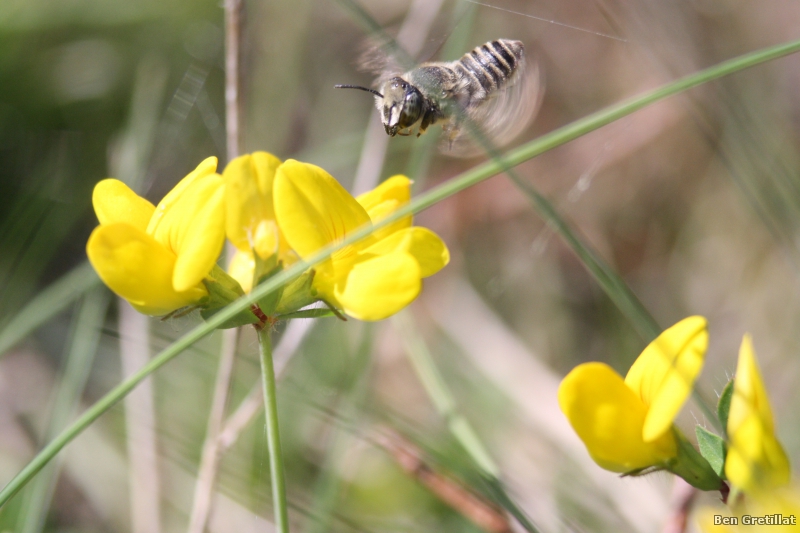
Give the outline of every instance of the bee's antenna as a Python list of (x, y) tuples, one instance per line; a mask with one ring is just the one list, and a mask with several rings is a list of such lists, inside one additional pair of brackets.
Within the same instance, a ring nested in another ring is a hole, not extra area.
[(373, 89), (367, 88), (362, 86), (343, 84), (339, 84), (334, 86), (335, 88), (356, 89), (362, 90), (373, 94), (379, 97), (384, 98), (383, 94)]

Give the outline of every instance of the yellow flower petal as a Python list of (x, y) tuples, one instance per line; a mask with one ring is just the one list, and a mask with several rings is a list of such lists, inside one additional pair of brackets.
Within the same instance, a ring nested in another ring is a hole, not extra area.
[(177, 202), (182, 198), (185, 190), (194, 184), (195, 181), (204, 177), (215, 173), (217, 164), (217, 158), (212, 156), (203, 161), (190, 173), (186, 176), (159, 202), (147, 228), (147, 233), (151, 235), (155, 235), (156, 227), (161, 224), (161, 220), (172, 207)]
[(277, 170), (273, 189), (275, 210), (278, 223), (288, 243), (301, 257), (306, 258), (324, 246), (343, 239), (346, 234), (370, 222), (369, 216), (362, 206), (329, 174), (317, 166), (287, 159)]
[(631, 367), (625, 379), (626, 385), (636, 392), (648, 409), (643, 431), (644, 441), (652, 441), (669, 431), (675, 418), (693, 389), (694, 383), (702, 368), (708, 344), (707, 320), (700, 316), (692, 316), (681, 321), (666, 330), (647, 346)]
[(143, 231), (147, 228), (149, 222), (155, 210), (154, 206), (147, 200), (138, 196), (124, 183), (115, 179), (105, 179), (96, 184), (93, 191), (92, 200), (95, 212), (101, 225), (105, 225), (120, 222), (125, 222)]
[(647, 407), (612, 368), (602, 363), (593, 362), (580, 365), (571, 371), (561, 383), (558, 393), (559, 405), (594, 460), (602, 467), (608, 470), (622, 473), (663, 463), (677, 454), (676, 442), (672, 432), (668, 432), (653, 442), (645, 442), (641, 436), (647, 412)]
[(774, 488), (788, 483), (790, 476), (790, 468), (788, 459), (775, 434), (773, 415), (749, 335), (745, 335), (741, 345), (727, 427), (730, 444), (725, 466), (726, 475), (733, 484), (746, 492), (750, 492)]
[(240, 284), (245, 293), (249, 293), (252, 289), (253, 280), (255, 268), (255, 260), (251, 251), (237, 250), (230, 261), (227, 272), (232, 277)]
[(417, 226), (404, 229), (397, 231), (368, 247), (364, 252), (379, 255), (402, 251), (410, 254), (419, 262), (421, 277), (427, 277), (436, 273), (449, 263), (449, 251), (444, 242), (433, 232), (426, 228)]
[[(224, 187), (218, 175), (206, 176), (193, 190), (197, 189), (196, 197), (185, 193), (186, 204), (185, 209), (187, 218), (192, 217), (190, 222), (179, 226), (175, 219), (172, 226), (178, 228), (177, 237), (172, 243), (177, 253), (177, 258), (173, 279), (174, 288), (179, 291), (185, 290), (197, 284), (210, 272), (217, 260), (224, 244)], [(182, 203), (177, 203), (174, 211), (176, 215), (184, 210)]]
[(210, 271), (220, 253), (224, 240), (224, 187), (221, 177), (215, 173), (194, 179), (190, 187), (183, 188), (183, 194), (172, 202), (155, 227), (151, 223), (152, 236), (177, 255), (173, 281), (175, 289), (179, 291), (185, 290), (199, 283)]
[(399, 252), (370, 258), (355, 264), (349, 272), (344, 286), (336, 286), (336, 299), (346, 313), (358, 319), (370, 321), (380, 320), (392, 315), (406, 306), (418, 296), (422, 285), (419, 265), (416, 259), (407, 253)]
[(143, 231), (125, 223), (116, 223), (97, 227), (92, 233), (87, 244), (87, 254), (91, 263), (104, 283), (115, 293), (129, 301), (141, 312), (151, 315), (163, 315), (181, 307), (195, 303), (206, 294), (205, 289), (199, 285), (184, 291), (173, 290), (172, 279), (176, 257), (171, 252)]
[[(373, 223), (378, 222), (410, 201), (410, 189), (412, 182), (406, 176), (397, 175), (387, 179), (373, 190), (359, 195), (356, 199), (365, 209)], [(411, 227), (413, 216), (407, 216), (388, 226), (377, 230), (374, 234), (375, 238), (379, 240), (401, 229)]]
[(251, 240), (260, 222), (275, 219), (272, 192), (275, 172), (281, 162), (278, 158), (265, 152), (254, 152), (256, 153), (241, 156), (228, 163), (222, 175), (226, 186), (226, 231), (228, 238), (238, 249), (247, 250), (252, 247)]
[(396, 175), (387, 179), (371, 191), (361, 194), (355, 198), (372, 216), (372, 210), (377, 208), (383, 211), (380, 206), (385, 203), (389, 202), (395, 205), (402, 205), (409, 202), (410, 198), (410, 187), (412, 183), (410, 179), (403, 175)]
[(751, 338), (748, 333), (743, 338), (740, 348), (734, 383), (734, 394), (731, 400), (728, 422), (729, 430), (735, 432), (745, 419), (755, 414), (761, 421), (766, 431), (774, 433), (774, 419), (771, 407), (758, 364), (756, 360)]
[[(255, 227), (255, 231), (252, 240), (252, 247), (262, 259), (266, 259), (272, 255), (281, 252), (280, 242), (281, 240), (280, 231), (275, 220), (265, 220), (260, 221)], [(289, 250), (284, 250), (282, 256)]]

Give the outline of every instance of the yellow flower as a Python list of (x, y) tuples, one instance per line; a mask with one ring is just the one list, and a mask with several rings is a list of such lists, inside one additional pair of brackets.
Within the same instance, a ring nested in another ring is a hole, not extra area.
[(276, 222), (273, 204), (273, 184), (276, 170), (282, 161), (267, 152), (255, 152), (234, 159), (226, 167), (222, 175), (225, 182), (226, 229), (227, 236), (237, 249), (229, 264), (229, 274), (240, 283), (245, 292), (249, 292), (252, 288), (255, 265), (254, 251), (262, 259), (266, 259), (275, 254), (287, 265), (297, 260), (291, 251)]
[(666, 330), (648, 345), (632, 366), (624, 379), (606, 364), (594, 362), (580, 365), (571, 371), (561, 383), (558, 394), (560, 407), (598, 465), (610, 471), (625, 473), (653, 466), (661, 466), (678, 456), (679, 443), (672, 425), (674, 419), (690, 394), (695, 380), (701, 369), (708, 342), (707, 323), (703, 317), (694, 316), (685, 319)]
[(173, 188), (156, 207), (136, 194), (122, 182), (107, 178), (96, 185), (93, 194), (93, 204), (100, 224), (92, 233), (87, 244), (87, 256), (103, 282), (114, 292), (127, 300), (140, 312), (151, 315), (163, 315), (181, 307), (196, 303), (208, 293), (201, 282), (214, 266), (224, 241), (223, 183), (221, 177), (215, 173), (217, 160), (214, 156), (204, 161)]
[(790, 476), (790, 468), (787, 456), (776, 437), (772, 412), (749, 335), (745, 335), (741, 345), (727, 425), (727, 431), (730, 443), (726, 459), (725, 472), (731, 483), (742, 491), (755, 493), (788, 484)]
[[(446, 246), (436, 234), (425, 228), (412, 226), (410, 216), (379, 230), (357, 243), (343, 248), (316, 268), (313, 285), (321, 298), (356, 318), (363, 320), (380, 320), (397, 312), (416, 298), (422, 288), (422, 279), (437, 272), (449, 262), (449, 253)], [(374, 190), (355, 199), (328, 173), (314, 165), (288, 160), (277, 169), (274, 186), (275, 213), (280, 227), (288, 242), (301, 258), (307, 258), (326, 245), (339, 242), (356, 229), (381, 219), (409, 201), (410, 181), (404, 176), (392, 177)]]

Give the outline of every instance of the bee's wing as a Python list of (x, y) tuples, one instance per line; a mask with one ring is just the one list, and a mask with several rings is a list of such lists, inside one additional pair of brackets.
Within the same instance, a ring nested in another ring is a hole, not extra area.
[(396, 76), (402, 75), (408, 69), (404, 69), (399, 58), (393, 56), (385, 51), (385, 47), (380, 44), (376, 39), (366, 39), (362, 45), (362, 49), (359, 55), (358, 64), (359, 70), (373, 74), (375, 77), (373, 84), (376, 88), (380, 88), (384, 82)]
[(462, 124), (457, 134), (452, 140), (444, 139), (441, 149), (447, 155), (457, 157), (472, 157), (486, 150), (470, 131), (469, 123), (480, 129), (483, 136), (496, 147), (501, 147), (511, 141), (527, 127), (536, 114), (542, 101), (544, 85), (542, 72), (536, 61), (529, 59), (526, 63), (520, 66), (514, 76), (505, 87), (480, 104), (463, 110), (469, 124)]

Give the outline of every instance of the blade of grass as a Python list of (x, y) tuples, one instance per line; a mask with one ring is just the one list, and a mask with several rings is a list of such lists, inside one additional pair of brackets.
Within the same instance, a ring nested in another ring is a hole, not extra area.
[(634, 326), (645, 341), (649, 342), (658, 336), (662, 330), (650, 313), (624, 281), (596, 252), (558, 213), (554, 206), (545, 198), (530, 184), (521, 179), (514, 173), (509, 173), (509, 177), (519, 190), (525, 194), (541, 217), (553, 227), (572, 249), (602, 288), (623, 314)]
[[(510, 179), (529, 199), (538, 213), (550, 224), (551, 224), (572, 249), (611, 300), (634, 326), (646, 342), (653, 341), (663, 330), (623, 279), (580, 237), (558, 213), (551, 203), (546, 199), (531, 185), (512, 173), (508, 173)], [(693, 388), (692, 397), (706, 418), (716, 429), (721, 431), (721, 426), (711, 405), (700, 393), (697, 389)]]
[[(44, 440), (46, 442), (55, 437), (66, 425), (76, 412), (98, 348), (105, 316), (110, 300), (110, 294), (105, 288), (97, 287), (86, 294), (81, 304), (70, 333), (69, 349), (65, 361), (65, 367), (53, 401), (49, 424)], [(30, 487), (20, 517), (23, 521), (19, 530), (22, 533), (37, 533), (42, 531), (60, 470), (60, 461), (56, 461), (41, 473)]]
[(457, 408), (457, 403), (436, 366), (425, 342), (421, 339), (411, 316), (406, 312), (402, 312), (392, 317), (393, 324), (402, 338), (406, 353), (414, 370), (439, 414), (446, 422), (448, 429), (484, 474), (493, 477), (497, 477), (501, 474), (499, 468), (490, 455), (470, 423)]
[(97, 285), (100, 281), (89, 263), (85, 262), (75, 268), (42, 291), (15, 315), (0, 331), (0, 356), (17, 343), (43, 324), (47, 322), (90, 289)]
[(456, 401), (435, 364), (428, 348), (416, 329), (411, 316), (408, 312), (401, 312), (394, 316), (392, 320), (404, 342), (407, 354), (417, 375), (441, 417), (445, 420), (449, 431), (467, 453), (481, 472), (481, 476), (490, 487), (498, 502), (512, 514), (528, 533), (537, 533), (538, 529), (506, 493), (500, 480), (500, 469), (494, 461), (470, 422), (458, 409)]
[(0, 506), (2, 506), (66, 445), (134, 388), (140, 382), (191, 345), (258, 300), (295, 278), (309, 268), (327, 259), (331, 254), (404, 217), (421, 211), (469, 187), (507, 170), (512, 167), (663, 99), (716, 79), (768, 61), (800, 51), (800, 39), (756, 51), (721, 63), (641, 95), (603, 109), (540, 137), (518, 148), (463, 173), (417, 197), (381, 221), (353, 232), (340, 242), (325, 246), (306, 259), (298, 262), (260, 285), (216, 314), (206, 322), (192, 329), (150, 361), (147, 365), (106, 394), (49, 444), (0, 491)]
[[(326, 448), (327, 452), (323, 461), (321, 471), (315, 483), (311, 505), (311, 514), (315, 518), (309, 522), (306, 529), (307, 533), (323, 533), (330, 530), (343, 488), (343, 483), (340, 474), (340, 468), (355, 440), (353, 435), (332, 424), (330, 428), (329, 444)], [(340, 388), (341, 399), (334, 407), (337, 414), (344, 413), (357, 424), (359, 414), (368, 396), (369, 374), (375, 327), (373, 323), (364, 323), (361, 329), (361, 339), (356, 348), (349, 377)]]

